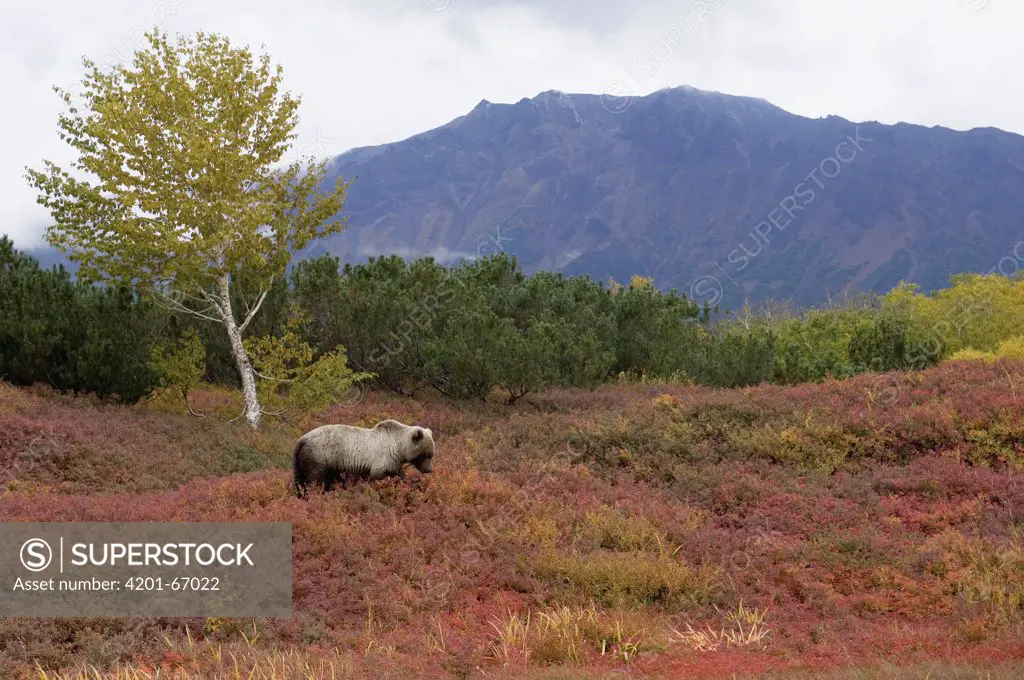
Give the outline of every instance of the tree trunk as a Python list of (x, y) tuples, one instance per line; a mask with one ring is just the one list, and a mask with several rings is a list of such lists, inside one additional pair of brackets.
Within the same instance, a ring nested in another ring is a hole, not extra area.
[(224, 275), (219, 280), (220, 306), (223, 319), (231, 345), (232, 354), (241, 379), (243, 396), (245, 404), (245, 417), (248, 424), (254, 429), (259, 429), (262, 409), (257, 396), (254, 371), (242, 341), (242, 335), (235, 320), (231, 306), (229, 281), (228, 276)]

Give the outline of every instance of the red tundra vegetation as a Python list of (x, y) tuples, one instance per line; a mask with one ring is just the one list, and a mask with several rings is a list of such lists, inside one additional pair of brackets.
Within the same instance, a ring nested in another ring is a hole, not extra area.
[[(1020, 534), (1024, 508), (1024, 363), (948, 362), (927, 372), (871, 375), (817, 385), (720, 390), (672, 385), (636, 385), (547, 392), (512, 406), (409, 400), (380, 393), (260, 432), (149, 407), (130, 408), (0, 385), (0, 521), (285, 521), (293, 523), (294, 616), (289, 619), (0, 619), (0, 677), (69, 678), (362, 678), (844, 678), (1024, 678), (1024, 543)], [(323, 422), (370, 425), (385, 416), (433, 428), (437, 445), (434, 475), (361, 484), (301, 501), (290, 492), (290, 447), (298, 433)], [(219, 392), (197, 395), (201, 411), (232, 407)]]

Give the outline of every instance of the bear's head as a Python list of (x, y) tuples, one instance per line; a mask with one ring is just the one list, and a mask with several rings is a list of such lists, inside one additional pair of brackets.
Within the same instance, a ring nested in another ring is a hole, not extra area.
[(434, 442), (430, 428), (414, 427), (411, 429), (410, 436), (413, 448), (413, 455), (410, 462), (415, 467), (422, 473), (432, 473), (432, 459), (434, 452)]

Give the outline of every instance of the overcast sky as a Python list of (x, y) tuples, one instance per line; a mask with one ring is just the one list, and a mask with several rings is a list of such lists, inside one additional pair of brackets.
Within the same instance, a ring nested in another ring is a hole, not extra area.
[(299, 145), (303, 151), (333, 156), (353, 147), (397, 141), (468, 112), (478, 101), (513, 102), (546, 90), (640, 95), (678, 85), (764, 98), (792, 112), (813, 117), (835, 114), (857, 121), (906, 122), (966, 129), (988, 125), (1024, 134), (1024, 42), (1018, 37), (1024, 22), (1024, 2), (1017, 0), (594, 0), (107, 0), (19, 3), (3, 0), (0, 16), (0, 81), (8, 102), (0, 111), (5, 147), (0, 168), (0, 228), (24, 248), (39, 244), (49, 218), (24, 180), (24, 166), (39, 167), (43, 158), (65, 162), (71, 157), (56, 135), (56, 117), (62, 106), (50, 86), (71, 84), (80, 77), (83, 53), (102, 65), (129, 59), (144, 30), (155, 25), (171, 33), (206, 30), (265, 51), (285, 67), (286, 88), (303, 96)]

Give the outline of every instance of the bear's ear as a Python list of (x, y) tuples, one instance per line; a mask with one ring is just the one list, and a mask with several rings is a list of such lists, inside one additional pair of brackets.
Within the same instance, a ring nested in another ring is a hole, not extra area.
[(424, 435), (423, 434), (423, 430), (417, 427), (412, 434), (412, 442), (418, 442), (422, 440)]

